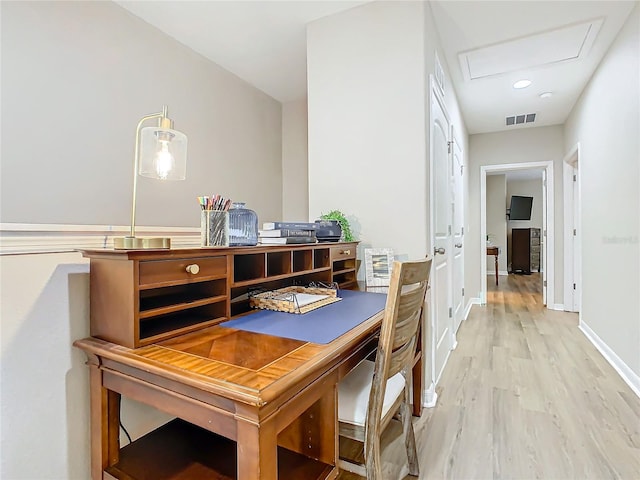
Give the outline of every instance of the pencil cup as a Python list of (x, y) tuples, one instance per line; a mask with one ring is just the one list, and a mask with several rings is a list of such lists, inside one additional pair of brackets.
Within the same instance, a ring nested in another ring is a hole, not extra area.
[(227, 211), (209, 210), (203, 210), (201, 213), (201, 246), (205, 247), (212, 246), (229, 246), (229, 217)]

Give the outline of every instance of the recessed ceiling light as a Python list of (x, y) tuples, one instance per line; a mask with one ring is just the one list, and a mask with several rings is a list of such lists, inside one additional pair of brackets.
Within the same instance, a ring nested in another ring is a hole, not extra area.
[(544, 92), (540, 94), (539, 97), (543, 99), (550, 98), (553, 94), (553, 92)]
[(526, 88), (527, 87), (531, 85), (533, 83), (529, 80), (525, 79), (517, 81), (513, 84), (513, 88), (518, 89)]

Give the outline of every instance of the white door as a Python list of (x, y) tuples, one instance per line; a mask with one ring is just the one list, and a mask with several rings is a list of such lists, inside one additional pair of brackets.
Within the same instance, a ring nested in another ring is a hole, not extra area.
[(452, 171), (449, 150), (448, 136), (450, 131), (449, 122), (443, 104), (433, 88), (431, 88), (431, 146), (432, 180), (431, 186), (433, 194), (432, 217), (433, 246), (434, 244), (431, 290), (432, 288), (432, 301), (433, 351), (434, 383), (439, 378), (452, 346), (453, 334), (451, 299), (452, 227), (451, 218), (452, 214), (451, 187)]
[(543, 226), (540, 238), (540, 262), (542, 273), (542, 289), (543, 305), (547, 306), (547, 226), (548, 213), (547, 208), (547, 174), (546, 169), (542, 169), (542, 191), (543, 213)]
[(453, 330), (454, 336), (457, 331), (464, 317), (464, 231), (463, 227), (464, 223), (464, 193), (463, 177), (464, 173), (463, 156), (460, 144), (455, 135), (452, 127), (452, 151), (453, 173), (453, 256), (453, 266), (452, 270), (453, 276), (452, 284), (453, 302)]
[(576, 312), (580, 312), (581, 276), (580, 262), (581, 258), (580, 237), (581, 230), (580, 225), (579, 207), (580, 203), (580, 194), (578, 178), (578, 162), (576, 162), (573, 168), (573, 228), (573, 289), (571, 311)]

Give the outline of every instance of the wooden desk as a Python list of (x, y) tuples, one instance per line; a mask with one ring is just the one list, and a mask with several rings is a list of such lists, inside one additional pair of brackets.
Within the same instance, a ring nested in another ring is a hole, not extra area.
[[(247, 295), (250, 288), (278, 288), (296, 283), (337, 281), (342, 287), (355, 286), (355, 243), (139, 251), (87, 250), (82, 253), (90, 259), (91, 337), (73, 343), (87, 353), (90, 372), (91, 430), (91, 479), (236, 479), (243, 480), (306, 479), (331, 479), (337, 477), (337, 382), (376, 347), (383, 313), (382, 309), (329, 343), (319, 344), (229, 328), (220, 323), (250, 313)], [(119, 444), (119, 423), (121, 394), (180, 418), (121, 448)]]
[[(153, 479), (204, 478), (236, 478), (242, 480), (304, 478), (335, 478), (337, 474), (337, 382), (375, 347), (382, 317), (381, 311), (327, 345), (316, 344), (215, 326), (136, 349), (132, 349), (94, 338), (87, 338), (74, 343), (89, 356), (91, 398), (92, 478), (149, 478), (149, 469), (154, 470)], [(186, 428), (194, 428), (182, 422), (166, 426), (120, 449), (119, 444), (119, 407), (121, 395), (145, 403), (220, 436), (205, 435), (206, 445), (199, 444), (190, 452), (184, 452), (184, 445), (173, 448), (181, 451), (179, 457), (166, 443), (188, 435), (202, 436), (205, 432), (180, 433)], [(226, 458), (200, 458), (203, 448), (207, 451), (227, 451)], [(164, 447), (169, 452), (159, 458), (153, 453)], [(221, 436), (237, 443), (230, 446)]]
[(498, 285), (498, 281), (499, 267), (498, 261), (500, 250), (498, 246), (487, 246), (486, 248), (486, 252), (487, 256), (492, 255), (495, 257), (495, 273), (496, 285)]

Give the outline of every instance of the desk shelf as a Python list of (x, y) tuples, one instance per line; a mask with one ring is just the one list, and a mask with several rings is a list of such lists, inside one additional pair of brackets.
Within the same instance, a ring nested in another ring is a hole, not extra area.
[[(176, 419), (140, 438), (120, 449), (120, 457), (119, 462), (107, 468), (106, 472), (114, 478), (132, 480), (191, 480), (200, 479), (233, 480), (237, 479), (237, 462), (236, 443), (220, 436), (181, 420)], [(293, 452), (279, 446), (278, 451), (278, 479), (315, 479), (326, 478), (334, 467)]]
[(170, 336), (176, 336), (213, 325), (221, 322), (227, 320), (226, 314), (226, 303), (218, 303), (197, 307), (187, 310), (181, 310), (164, 315), (156, 316), (151, 318), (143, 319), (139, 322), (139, 346), (146, 345), (160, 341)]

